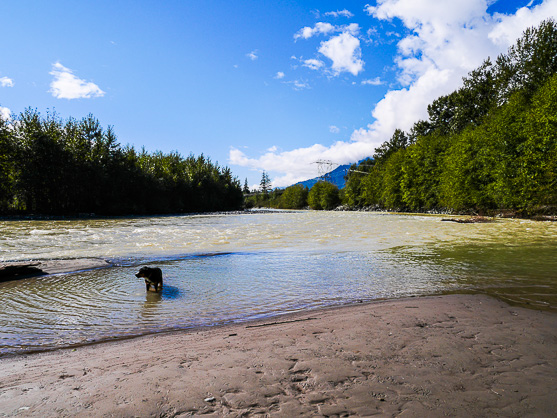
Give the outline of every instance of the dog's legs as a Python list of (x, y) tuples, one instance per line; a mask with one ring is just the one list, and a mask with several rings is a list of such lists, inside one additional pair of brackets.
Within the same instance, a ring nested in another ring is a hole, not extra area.
[(146, 291), (148, 292), (150, 287), (150, 283), (147, 281), (145, 281), (146, 287)]

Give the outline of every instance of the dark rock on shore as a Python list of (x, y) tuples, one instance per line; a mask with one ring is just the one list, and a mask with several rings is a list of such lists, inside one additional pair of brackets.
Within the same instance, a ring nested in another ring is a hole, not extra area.
[(26, 278), (31, 277), (39, 276), (48, 274), (39, 267), (40, 263), (38, 262), (13, 262), (15, 263), (4, 264), (0, 264), (0, 282)]

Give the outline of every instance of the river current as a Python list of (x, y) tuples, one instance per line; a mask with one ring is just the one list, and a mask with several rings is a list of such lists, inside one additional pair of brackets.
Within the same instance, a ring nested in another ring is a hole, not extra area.
[[(63, 347), (177, 329), (194, 328), (282, 315), (291, 312), (377, 299), (459, 292), (479, 292), (493, 295), (511, 303), (538, 309), (557, 310), (557, 223), (499, 219), (491, 223), (465, 224), (445, 222), (438, 216), (351, 212), (295, 211), (104, 219), (40, 221), (0, 221), (0, 262), (98, 257), (110, 261), (114, 267), (0, 283), (0, 355)], [(143, 265), (161, 267), (165, 283), (162, 293), (146, 292), (143, 280), (134, 276)]]

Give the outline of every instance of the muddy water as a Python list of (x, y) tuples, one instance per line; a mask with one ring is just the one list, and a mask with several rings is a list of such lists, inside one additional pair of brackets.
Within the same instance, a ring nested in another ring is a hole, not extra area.
[[(501, 220), (485, 224), (459, 224), (441, 221), (441, 217), (350, 212), (290, 212), (59, 221), (0, 221), (0, 261), (13, 261), (97, 257), (109, 259), (116, 267), (0, 283), (0, 354), (67, 346), (162, 331), (242, 321), (331, 305), (387, 298), (449, 292), (480, 291), (526, 306), (557, 311), (557, 224), (518, 220)], [(142, 264), (163, 268), (165, 284), (162, 294), (146, 293), (144, 283), (133, 275)]]

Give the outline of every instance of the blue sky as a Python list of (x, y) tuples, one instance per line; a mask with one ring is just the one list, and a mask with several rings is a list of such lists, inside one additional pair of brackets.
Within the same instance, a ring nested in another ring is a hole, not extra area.
[(425, 117), (428, 102), (459, 87), (461, 78), (487, 58), (506, 51), (524, 29), (557, 14), (557, 0), (419, 0), (343, 1), (215, 1), (208, 0), (170, 1), (18, 1), (3, 1), (0, 17), (1, 56), (0, 61), (0, 115), (17, 115), (27, 107), (37, 108), (43, 114), (53, 109), (63, 118), (81, 118), (92, 112), (104, 126), (113, 125), (120, 142), (153, 151), (205, 154), (222, 165), (229, 165), (236, 176), (257, 186), (263, 169), (269, 172), (274, 186), (281, 187), (317, 175), (317, 160), (324, 159), (343, 165), (371, 155), (375, 147), (389, 138), (395, 128), (409, 129), (416, 120)]

